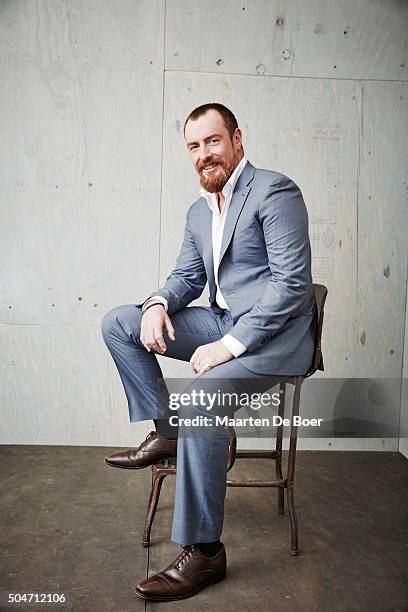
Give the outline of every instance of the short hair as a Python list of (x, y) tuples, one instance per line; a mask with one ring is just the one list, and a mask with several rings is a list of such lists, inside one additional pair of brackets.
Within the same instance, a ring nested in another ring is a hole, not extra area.
[(183, 134), (185, 134), (186, 123), (190, 120), (195, 120), (207, 113), (210, 110), (214, 110), (218, 112), (222, 117), (225, 125), (229, 133), (232, 141), (232, 137), (238, 125), (236, 118), (232, 111), (222, 104), (218, 103), (208, 103), (197, 107), (189, 114), (184, 123)]

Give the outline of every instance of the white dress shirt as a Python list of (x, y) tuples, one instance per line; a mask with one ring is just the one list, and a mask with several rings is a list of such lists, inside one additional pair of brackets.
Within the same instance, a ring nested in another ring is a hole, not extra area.
[[(230, 310), (220, 289), (218, 279), (218, 271), (220, 260), (220, 253), (226, 217), (236, 183), (247, 161), (245, 155), (236, 167), (223, 188), (222, 193), (225, 199), (223, 207), (221, 211), (219, 210), (217, 194), (206, 191), (202, 186), (200, 190), (200, 195), (206, 199), (209, 207), (212, 212), (212, 240), (213, 254), (214, 276), (216, 287), (216, 302), (220, 308)], [(246, 351), (246, 346), (229, 334), (226, 334), (221, 340), (228, 350), (236, 357), (237, 357)], [(153, 296), (145, 302), (144, 307), (153, 299), (161, 302), (167, 311), (168, 304), (166, 299), (161, 296)]]

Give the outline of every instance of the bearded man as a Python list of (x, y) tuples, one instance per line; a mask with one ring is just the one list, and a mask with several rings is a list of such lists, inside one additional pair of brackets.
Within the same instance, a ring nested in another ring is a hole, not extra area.
[[(177, 456), (176, 490), (171, 539), (183, 547), (182, 552), (162, 571), (138, 583), (135, 593), (145, 599), (162, 601), (189, 598), (205, 587), (226, 577), (226, 551), (220, 540), (223, 526), (228, 452), (228, 431), (213, 420), (209, 425), (192, 428), (171, 426), (169, 406), (159, 388), (164, 379), (155, 353), (190, 362), (195, 376), (186, 390), (191, 398), (202, 389), (217, 391), (222, 381), (223, 392), (252, 389), (265, 391), (289, 376), (304, 375), (312, 363), (317, 314), (311, 272), (311, 252), (308, 231), (308, 215), (300, 189), (290, 178), (278, 172), (256, 168), (245, 158), (241, 133), (234, 114), (221, 103), (209, 103), (194, 109), (184, 123), (185, 144), (201, 183), (200, 197), (187, 211), (184, 237), (175, 267), (164, 286), (141, 303), (114, 307), (102, 320), (103, 338), (117, 366), (127, 397), (131, 422), (154, 419), (156, 428), (138, 448), (107, 456), (105, 462), (114, 467), (140, 469), (166, 458)], [(208, 414), (208, 406), (191, 401), (181, 407), (178, 416), (191, 419)], [(187, 306), (201, 295), (208, 280), (210, 307)], [(239, 406), (233, 405), (226, 410), (233, 414)]]

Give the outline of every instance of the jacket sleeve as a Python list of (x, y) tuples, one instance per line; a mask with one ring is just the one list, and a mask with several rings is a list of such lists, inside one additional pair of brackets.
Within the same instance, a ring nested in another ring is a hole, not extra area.
[(271, 275), (260, 298), (250, 311), (241, 316), (229, 332), (235, 338), (244, 344), (249, 352), (254, 351), (270, 340), (285, 324), (288, 319), (293, 317), (304, 306), (311, 282), (310, 262), (311, 258), (308, 230), (308, 213), (301, 192), (297, 185), (286, 176), (280, 175), (279, 179), (269, 186), (259, 205), (259, 219), (262, 225)]
[(149, 298), (155, 295), (159, 295), (167, 300), (168, 308), (168, 313), (171, 314), (183, 308), (201, 295), (205, 286), (207, 279), (204, 263), (202, 258), (197, 249), (190, 227), (189, 211), (187, 211), (184, 236), (179, 254), (177, 258), (175, 268), (167, 278), (164, 287), (153, 292), (145, 301)]

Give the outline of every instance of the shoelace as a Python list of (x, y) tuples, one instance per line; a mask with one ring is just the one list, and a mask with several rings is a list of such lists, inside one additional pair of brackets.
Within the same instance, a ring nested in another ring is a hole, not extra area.
[(191, 557), (195, 549), (195, 547), (190, 545), (186, 545), (183, 547), (183, 551), (180, 556), (175, 565), (175, 567), (179, 570), (184, 563)]
[(152, 431), (146, 436), (145, 441), (148, 441), (151, 437), (155, 437), (157, 434), (157, 432), (156, 431)]
[(144, 448), (144, 444), (151, 438), (156, 436), (158, 432), (153, 431), (148, 434), (143, 442), (139, 445), (137, 449), (129, 451), (128, 454), (129, 458), (132, 460), (134, 459), (139, 451), (140, 450)]

